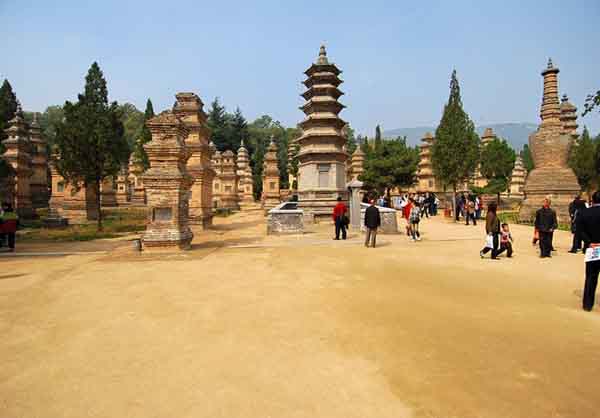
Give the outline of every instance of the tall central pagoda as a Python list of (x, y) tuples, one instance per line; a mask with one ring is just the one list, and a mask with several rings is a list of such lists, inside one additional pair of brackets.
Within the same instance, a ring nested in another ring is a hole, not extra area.
[(321, 46), (318, 58), (305, 72), (307, 79), (303, 82), (307, 89), (301, 96), (307, 101), (300, 109), (307, 115), (299, 125), (303, 132), (298, 141), (299, 149), (298, 156), (299, 168), (298, 189), (299, 205), (307, 217), (314, 219), (330, 218), (338, 197), (341, 197), (343, 201), (347, 201), (346, 177), (346, 162), (349, 156), (344, 149), (347, 139), (342, 130), (346, 124), (338, 115), (345, 106), (338, 102), (339, 97), (343, 94), (338, 88), (342, 81), (339, 77), (342, 71), (334, 64), (329, 62), (325, 48)]

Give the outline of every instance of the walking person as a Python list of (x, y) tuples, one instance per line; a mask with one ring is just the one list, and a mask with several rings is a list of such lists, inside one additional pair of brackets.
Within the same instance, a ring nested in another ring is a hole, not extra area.
[(466, 221), (466, 225), (469, 225), (469, 220), (473, 220), (472, 221), (473, 226), (476, 226), (475, 206), (475, 202), (473, 200), (469, 199), (467, 203), (466, 211), (465, 215)]
[(415, 202), (410, 212), (409, 218), (410, 226), (411, 237), (413, 242), (422, 240), (420, 237), (419, 226), (421, 214), (421, 210), (419, 207), (419, 203)]
[(498, 260), (499, 242), (500, 226), (500, 222), (497, 216), (497, 204), (493, 202), (489, 204), (488, 209), (486, 215), (486, 232), (488, 239), (492, 241), (484, 247), (480, 252), (480, 257), (484, 259), (484, 255), (491, 250), (491, 260)]
[(551, 199), (548, 197), (543, 200), (543, 207), (536, 212), (535, 223), (535, 227), (537, 230), (539, 235), (540, 249), (540, 258), (550, 258), (553, 247), (552, 239), (554, 230), (556, 230), (558, 226), (556, 212), (550, 207), (551, 203)]
[(596, 289), (600, 272), (600, 191), (596, 191), (592, 197), (592, 206), (582, 211), (578, 217), (577, 222), (577, 228), (585, 244), (585, 257), (586, 273), (583, 297), (582, 305), (584, 310), (589, 312), (593, 309)]
[(585, 201), (581, 199), (581, 195), (577, 195), (574, 200), (570, 203), (569, 207), (569, 211), (571, 230), (573, 238), (572, 246), (568, 253), (576, 253), (582, 249), (582, 241), (581, 234), (577, 230), (577, 218), (581, 211), (586, 210), (586, 205)]
[(333, 218), (335, 225), (335, 236), (334, 240), (340, 240), (340, 232), (341, 232), (343, 240), (346, 240), (347, 235), (346, 230), (347, 224), (346, 219), (347, 207), (342, 201), (341, 197), (337, 197), (337, 203), (333, 211)]
[(497, 255), (499, 255), (505, 251), (507, 251), (507, 258), (511, 258), (513, 253), (513, 246), (512, 248), (513, 238), (511, 234), (509, 227), (507, 223), (502, 223), (501, 226), (500, 245), (500, 249)]
[(3, 235), (7, 237), (9, 251), (15, 251), (16, 232), (18, 224), (18, 218), (12, 207), (11, 203), (4, 203), (2, 208), (3, 212), (2, 214), (2, 218), (0, 218), (0, 231)]
[(365, 210), (365, 215), (364, 224), (366, 229), (366, 233), (365, 246), (375, 248), (376, 246), (376, 240), (377, 230), (381, 224), (381, 220), (379, 210), (375, 205), (375, 201), (371, 199), (370, 206)]

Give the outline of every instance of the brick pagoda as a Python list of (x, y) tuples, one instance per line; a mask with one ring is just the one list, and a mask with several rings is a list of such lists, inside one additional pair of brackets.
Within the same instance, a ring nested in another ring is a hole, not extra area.
[(254, 204), (253, 185), (253, 176), (250, 164), (248, 151), (244, 145), (244, 141), (242, 140), (240, 147), (237, 152), (237, 166), (238, 188), (238, 199), (240, 206), (251, 206)]
[(338, 76), (342, 73), (335, 64), (329, 62), (324, 45), (321, 46), (318, 58), (305, 72), (307, 79), (303, 82), (307, 89), (302, 95), (306, 102), (300, 109), (307, 115), (299, 125), (303, 132), (298, 141), (300, 148), (298, 153), (299, 169), (298, 188), (299, 206), (309, 220), (324, 219), (329, 220), (338, 197), (345, 201), (349, 200), (346, 185), (346, 163), (348, 156), (344, 149), (346, 138), (343, 133), (345, 123), (338, 115), (344, 107), (338, 100), (342, 93), (338, 88), (342, 81)]
[(264, 158), (262, 179), (263, 183), (261, 202), (262, 209), (264, 209), (265, 213), (281, 203), (280, 194), (280, 174), (278, 166), (277, 149), (273, 136), (272, 135), (267, 152)]
[(37, 113), (34, 113), (32, 122), (29, 128), (29, 136), (33, 151), (31, 161), (32, 175), (30, 179), (30, 185), (32, 204), (34, 208), (44, 208), (48, 207), (49, 198), (48, 171), (48, 164), (46, 143), (41, 134), (41, 130), (37, 118)]

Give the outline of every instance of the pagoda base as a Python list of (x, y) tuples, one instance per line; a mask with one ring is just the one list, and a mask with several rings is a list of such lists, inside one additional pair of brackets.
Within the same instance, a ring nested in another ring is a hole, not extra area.
[(559, 223), (565, 223), (569, 222), (569, 216), (568, 207), (575, 197), (581, 190), (576, 178), (572, 170), (568, 168), (539, 168), (531, 171), (528, 175), (524, 189), (525, 194), (525, 198), (522, 203), (519, 213), (519, 218), (521, 222), (533, 222), (535, 219), (535, 214), (538, 209), (542, 207), (543, 201), (546, 197), (550, 197), (551, 201), (551, 207), (556, 211)]
[(182, 230), (171, 228), (152, 228), (144, 233), (141, 240), (142, 242), (144, 252), (163, 252), (185, 250), (189, 250), (191, 247), (191, 242), (193, 238), (193, 233), (188, 227)]
[(190, 208), (189, 211), (188, 223), (191, 225), (200, 226), (204, 229), (210, 228), (213, 224), (213, 218), (212, 209), (204, 209), (197, 212), (192, 208)]
[(340, 190), (336, 189), (330, 190), (324, 190), (309, 190), (299, 191), (298, 194), (299, 203), (298, 208), (304, 211), (305, 223), (316, 223), (324, 221), (331, 222), (333, 210), (338, 203), (337, 198), (341, 197), (342, 202), (348, 205), (349, 194), (347, 190)]

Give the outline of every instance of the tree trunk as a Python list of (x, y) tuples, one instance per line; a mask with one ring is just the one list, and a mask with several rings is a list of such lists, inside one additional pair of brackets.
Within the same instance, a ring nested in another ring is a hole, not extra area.
[(97, 218), (97, 231), (99, 232), (103, 231), (102, 216), (101, 203), (101, 199), (100, 180), (96, 179), (95, 183), (96, 195), (96, 206), (98, 215)]
[(499, 209), (500, 205), (500, 192), (498, 192), (497, 195), (497, 206)]

